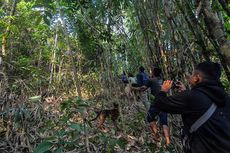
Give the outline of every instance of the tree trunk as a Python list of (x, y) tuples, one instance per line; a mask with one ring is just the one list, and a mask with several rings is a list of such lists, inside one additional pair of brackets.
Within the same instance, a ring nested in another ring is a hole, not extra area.
[(58, 39), (58, 25), (56, 25), (56, 32), (54, 42), (54, 48), (52, 53), (51, 62), (50, 71), (50, 75), (49, 86), (51, 86), (55, 75), (56, 67), (56, 54)]
[[(2, 73), (5, 77), (4, 76), (6, 87), (8, 84), (8, 78), (6, 74), (6, 66), (2, 63), (4, 63), (3, 59), (6, 55), (7, 54), (6, 51), (7, 37), (10, 31), (10, 26), (13, 20), (12, 21), (12, 17), (11, 19), (10, 17), (8, 25), (6, 29), (6, 30), (2, 36), (2, 49), (0, 51), (0, 73)], [(10, 14), (10, 16), (14, 16), (15, 12), (16, 12), (16, 8), (18, 0), (14, 0), (13, 3)], [(5, 5), (6, 3), (5, 1), (3, 5)], [(5, 6), (2, 6), (2, 7), (3, 8)]]
[(205, 23), (209, 31), (209, 33), (212, 37), (213, 40), (217, 42), (219, 49), (220, 53), (223, 57), (227, 66), (230, 66), (230, 44), (228, 40), (227, 41), (227, 36), (222, 24), (216, 13), (212, 11), (210, 0), (204, 0), (203, 3), (203, 12)]
[(68, 33), (67, 30), (65, 21), (63, 16), (64, 16), (62, 11), (60, 9), (60, 17), (63, 25), (63, 29), (67, 44), (67, 50), (70, 54), (70, 55), (69, 56), (71, 61), (73, 73), (73, 79), (75, 86), (77, 95), (81, 98), (82, 98), (81, 87), (81, 81), (79, 75), (79, 73), (77, 73), (76, 65), (75, 64), (73, 55), (71, 55), (71, 54), (73, 51), (71, 50), (71, 46)]
[[(3, 35), (2, 40), (2, 49), (0, 54), (1, 58), (6, 55), (6, 49), (7, 37), (10, 31), (10, 26), (13, 20), (12, 19), (11, 17), (9, 20), (9, 23), (6, 29), (6, 30)], [(10, 16), (14, 16), (15, 12), (16, 12), (16, 8), (18, 0), (14, 0), (13, 3), (10, 14)]]
[(190, 3), (187, 1), (183, 1), (182, 5), (178, 0), (175, 0), (177, 5), (182, 13), (184, 14), (185, 21), (186, 21), (189, 28), (193, 34), (195, 39), (196, 39), (195, 43), (197, 43), (201, 49), (202, 54), (205, 60), (210, 61), (210, 57), (209, 52), (207, 49), (208, 48), (206, 43), (205, 40), (205, 36), (204, 38), (203, 33), (198, 24), (198, 22), (193, 11), (190, 7), (188, 3)]

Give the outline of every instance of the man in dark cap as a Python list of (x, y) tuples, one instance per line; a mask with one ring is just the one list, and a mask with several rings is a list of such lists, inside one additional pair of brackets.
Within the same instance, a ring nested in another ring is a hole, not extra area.
[(167, 96), (167, 92), (169, 91), (172, 86), (173, 81), (169, 80), (165, 81), (161, 87), (161, 91), (156, 95), (155, 104), (156, 107), (164, 112), (176, 114), (181, 114), (184, 125), (183, 130), (183, 144), (185, 152), (194, 153), (230, 153), (230, 99), (220, 82), (221, 70), (219, 63), (209, 62), (203, 62), (198, 64), (189, 79), (189, 82), (192, 88), (191, 90), (186, 90), (185, 86), (181, 83), (177, 85), (181, 92), (175, 95), (171, 96)]

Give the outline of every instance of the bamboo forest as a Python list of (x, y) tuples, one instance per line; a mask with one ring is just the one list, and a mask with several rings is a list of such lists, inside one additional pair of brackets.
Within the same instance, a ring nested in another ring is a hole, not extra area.
[[(184, 153), (183, 141), (181, 137), (181, 127), (189, 123), (190, 127), (210, 106), (205, 104), (195, 112), (192, 105), (184, 106), (189, 101), (193, 103), (202, 103), (205, 99), (206, 93), (197, 101), (190, 98), (186, 101), (178, 100), (172, 96), (183, 94), (184, 92), (195, 93), (196, 89), (192, 81), (198, 84), (207, 78), (209, 72), (213, 77), (217, 72), (217, 67), (222, 70), (217, 79), (226, 97), (230, 92), (230, 0), (224, 0), (0, 0), (0, 39), (1, 43), (0, 54), (0, 153), (7, 153), (161, 153)], [(156, 72), (162, 81), (158, 88), (145, 84), (145, 80), (151, 83)], [(211, 123), (211, 117), (198, 130), (199, 134), (209, 135), (203, 129)], [(222, 124), (228, 132), (223, 138), (230, 140), (229, 127)], [(222, 116), (230, 101), (228, 100), (225, 105), (220, 108)], [(153, 120), (148, 119), (154, 109), (156, 113)], [(202, 68), (202, 63), (211, 65), (206, 69)], [(223, 119), (230, 121), (229, 112)], [(153, 89), (157, 89), (157, 94), (152, 94)], [(188, 117), (194, 117), (190, 124)], [(138, 83), (141, 77), (144, 84)], [(198, 146), (190, 145), (192, 150)], [(213, 73), (212, 65), (214, 62), (215, 68)], [(216, 138), (211, 137), (214, 143)], [(224, 100), (224, 96), (218, 98)], [(214, 152), (208, 151), (207, 153), (218, 153)], [(161, 116), (166, 114), (165, 119)], [(191, 153), (198, 153), (196, 150)]]

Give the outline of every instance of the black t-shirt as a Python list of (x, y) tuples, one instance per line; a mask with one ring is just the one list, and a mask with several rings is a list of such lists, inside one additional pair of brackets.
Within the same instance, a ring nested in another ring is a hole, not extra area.
[(154, 79), (149, 79), (146, 85), (145, 86), (151, 89), (151, 94), (155, 96), (158, 94), (161, 88), (162, 80), (160, 78), (156, 78)]

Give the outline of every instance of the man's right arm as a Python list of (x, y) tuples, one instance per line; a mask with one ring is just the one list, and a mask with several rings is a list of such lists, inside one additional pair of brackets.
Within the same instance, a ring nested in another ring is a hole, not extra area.
[(180, 82), (181, 88), (180, 86), (182, 92), (179, 93), (175, 95), (167, 97), (167, 95), (166, 93), (171, 89), (173, 82), (172, 80), (166, 80), (161, 87), (161, 92), (156, 95), (155, 102), (156, 107), (157, 107), (163, 111), (170, 113), (178, 114), (182, 114), (186, 112), (188, 108), (188, 102), (190, 98), (189, 97), (189, 91), (186, 91), (186, 90), (185, 86), (181, 83)]
[(165, 92), (162, 91), (158, 93), (155, 98), (155, 104), (154, 102), (155, 107), (156, 107), (165, 112), (169, 113), (178, 114), (182, 114), (186, 112), (188, 108), (188, 103), (189, 97), (188, 99), (189, 91), (184, 91), (175, 95), (171, 96), (167, 96)]
[(161, 87), (161, 91), (160, 93), (156, 95), (155, 104), (156, 102), (156, 107), (157, 107), (162, 110), (169, 113), (180, 114), (185, 113), (187, 110), (188, 106), (188, 102), (190, 98), (187, 97), (189, 97), (189, 93), (186, 89), (182, 82), (180, 82), (180, 88), (179, 86), (181, 92), (172, 96), (167, 97), (166, 93), (171, 89), (173, 82), (172, 80), (166, 80)]

